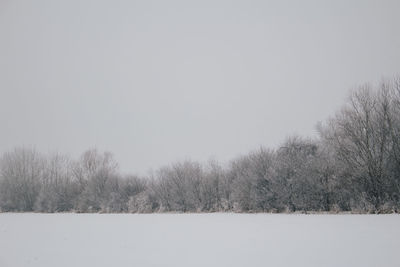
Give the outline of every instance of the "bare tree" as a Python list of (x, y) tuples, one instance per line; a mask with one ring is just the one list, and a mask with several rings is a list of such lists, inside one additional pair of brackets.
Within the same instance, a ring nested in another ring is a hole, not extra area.
[(100, 211), (102, 207), (104, 207), (110, 192), (107, 187), (111, 179), (116, 179), (118, 166), (111, 153), (107, 152), (101, 154), (96, 149), (86, 151), (82, 156), (81, 160), (76, 163), (74, 169), (75, 178), (77, 179), (80, 189), (80, 196), (75, 205), (75, 208), (80, 211)]
[(72, 209), (74, 199), (78, 197), (76, 185), (72, 179), (71, 162), (67, 156), (58, 154), (54, 154), (44, 161), (45, 163), (43, 175), (40, 181), (40, 192), (35, 203), (35, 211), (51, 212), (68, 211)]
[(388, 193), (393, 185), (391, 176), (389, 172), (390, 162), (395, 166), (398, 162), (397, 153), (399, 138), (397, 125), (398, 125), (397, 100), (396, 96), (398, 89), (394, 88), (395, 82), (383, 82), (380, 88), (373, 90), (371, 86), (367, 85), (362, 86), (352, 93), (346, 106), (334, 118), (330, 119), (326, 127), (320, 132), (323, 139), (336, 153), (337, 159), (346, 165), (354, 185), (358, 185), (363, 196), (377, 209), (383, 205), (391, 197)]
[(5, 153), (1, 159), (0, 199), (1, 210), (10, 211), (33, 211), (35, 202), (38, 196), (40, 188), (40, 179), (42, 178), (44, 171), (44, 161), (41, 155), (37, 153), (34, 149), (24, 148), (18, 148), (10, 152)]

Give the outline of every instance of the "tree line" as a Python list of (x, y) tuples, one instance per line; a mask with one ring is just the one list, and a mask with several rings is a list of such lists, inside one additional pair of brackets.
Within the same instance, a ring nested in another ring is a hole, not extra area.
[(321, 211), (334, 212), (347, 211), (364, 213), (369, 212), (398, 212), (400, 208), (400, 77), (385, 80), (377, 86), (363, 85), (352, 92), (342, 109), (324, 123), (317, 125), (319, 136), (313, 139), (294, 136), (286, 139), (278, 149), (261, 148), (236, 158), (224, 166), (213, 160), (204, 165), (194, 161), (178, 162), (161, 168), (148, 176), (120, 175), (118, 165), (110, 152), (102, 153), (94, 149), (84, 152), (80, 158), (75, 160), (60, 154), (45, 155), (31, 148), (17, 148), (2, 155), (0, 159), (0, 211), (71, 212), (123, 212), (140, 213), (163, 212), (272, 212)]

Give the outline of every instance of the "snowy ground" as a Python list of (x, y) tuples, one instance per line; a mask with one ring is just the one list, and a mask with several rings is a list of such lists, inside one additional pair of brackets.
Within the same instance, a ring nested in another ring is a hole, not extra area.
[(159, 214), (142, 215), (126, 214), (116, 215), (93, 214), (0, 214), (0, 267), (33, 266), (43, 267), (66, 266), (142, 266), (230, 266), (297, 266), (311, 267), (336, 266), (366, 267), (371, 266), (400, 266), (400, 215), (282, 215), (260, 214)]

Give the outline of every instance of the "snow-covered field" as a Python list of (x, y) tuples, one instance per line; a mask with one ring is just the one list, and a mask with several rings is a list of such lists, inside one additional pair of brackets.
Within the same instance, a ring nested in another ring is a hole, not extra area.
[(33, 266), (43, 267), (70, 266), (140, 266), (230, 266), (297, 266), (311, 267), (336, 266), (366, 267), (371, 266), (400, 266), (400, 215), (321, 215), (235, 214), (151, 214), (147, 215), (125, 214), (112, 215), (108, 214), (0, 214), (0, 267)]

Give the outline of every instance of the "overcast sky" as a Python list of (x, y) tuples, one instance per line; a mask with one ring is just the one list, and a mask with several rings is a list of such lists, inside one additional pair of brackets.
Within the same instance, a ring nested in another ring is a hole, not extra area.
[(187, 159), (205, 161), (211, 157), (223, 162), (261, 146), (277, 147), (288, 135), (296, 134), (315, 137), (315, 123), (324, 120), (341, 107), (350, 89), (363, 82), (378, 82), (384, 76), (400, 74), (400, 1), (221, 1), (217, 0), (187, 1), (129, 1), (37, 0), (33, 1), (0, 0), (0, 153), (18, 146), (33, 146), (43, 152), (60, 151), (76, 157), (89, 148), (95, 147), (113, 152), (123, 172), (145, 173), (151, 168), (155, 169), (178, 160)]

